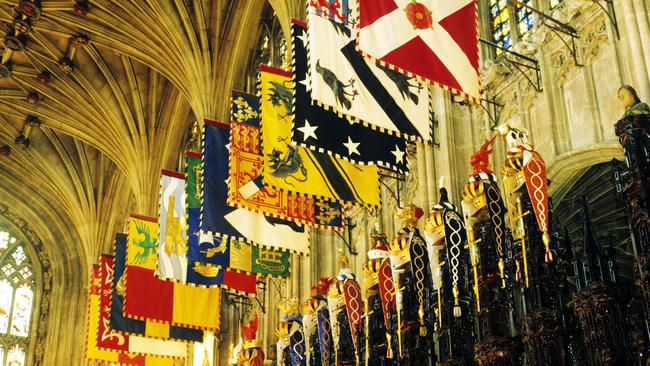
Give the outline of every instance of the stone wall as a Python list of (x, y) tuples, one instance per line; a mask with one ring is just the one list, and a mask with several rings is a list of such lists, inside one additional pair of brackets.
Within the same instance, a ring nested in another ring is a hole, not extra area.
[[(632, 84), (644, 101), (650, 100), (650, 36), (647, 3), (642, 0), (623, 0), (614, 2), (618, 31), (618, 35), (607, 13), (594, 2), (585, 0), (566, 0), (551, 13), (553, 17), (577, 29), (575, 60), (571, 49), (548, 27), (538, 24), (529, 38), (514, 46), (515, 51), (538, 60), (541, 73), (541, 87), (540, 91), (511, 65), (492, 57), (489, 47), (482, 46), (482, 86), (486, 96), (503, 105), (498, 122), (491, 119), (483, 108), (459, 103), (445, 92), (434, 89), (434, 106), (437, 121), (434, 145), (418, 144), (410, 159), (412, 170), (400, 190), (401, 204), (413, 202), (428, 212), (438, 198), (438, 181), (442, 176), (454, 202), (459, 203), (460, 190), (470, 172), (469, 157), (491, 134), (495, 123), (526, 129), (533, 143), (546, 159), (552, 196), (559, 200), (574, 177), (589, 166), (623, 156), (613, 130), (613, 124), (624, 113), (617, 99), (617, 89), (622, 84)], [(342, 239), (330, 233), (319, 231), (313, 235), (312, 254), (309, 258), (294, 259), (293, 276), (282, 290), (282, 297), (295, 296), (304, 301), (309, 295), (309, 287), (321, 276), (336, 276), (338, 269), (336, 251), (344, 244)], [(391, 238), (399, 225), (393, 217), (398, 203), (388, 189), (382, 187), (383, 208), (377, 214), (361, 209), (352, 210), (349, 215), (357, 226), (352, 230), (353, 246), (359, 254), (351, 256), (351, 267), (359, 277), (363, 276), (361, 267), (369, 247), (369, 231), (374, 225)], [(267, 311), (263, 324), (266, 349), (275, 341), (273, 330), (280, 316), (273, 307), (280, 294), (270, 289)], [(505, 155), (504, 140), (497, 138), (491, 163), (497, 174)], [(389, 179), (385, 182), (394, 192), (396, 181)], [(489, 29), (482, 23), (481, 32), (486, 33)], [(571, 37), (563, 36), (570, 45)]]

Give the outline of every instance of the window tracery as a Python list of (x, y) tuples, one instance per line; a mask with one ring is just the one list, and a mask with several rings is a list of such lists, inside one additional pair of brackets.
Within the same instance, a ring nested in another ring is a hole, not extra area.
[(32, 261), (25, 252), (24, 244), (7, 231), (0, 230), (0, 366), (21, 366), (26, 364), (26, 353), (29, 348), (34, 304), (35, 279)]
[[(501, 47), (508, 49), (518, 42), (528, 38), (534, 25), (536, 20), (536, 16), (532, 10), (525, 6), (534, 6), (533, 0), (519, 0), (517, 4), (509, 0), (489, 0), (489, 18), (493, 41)], [(502, 54), (502, 50), (497, 50), (496, 55)], [(563, 0), (553, 0), (558, 3)]]

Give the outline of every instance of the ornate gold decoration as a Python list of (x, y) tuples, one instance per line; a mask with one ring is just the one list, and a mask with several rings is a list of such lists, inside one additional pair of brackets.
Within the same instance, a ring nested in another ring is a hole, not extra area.
[(182, 236), (185, 229), (180, 217), (175, 216), (174, 206), (175, 200), (174, 195), (170, 195), (168, 200), (166, 225), (165, 232), (165, 242), (164, 249), (166, 254), (170, 255), (174, 253), (181, 257), (187, 254), (187, 244), (185, 238)]
[(279, 303), (278, 308), (286, 317), (295, 317), (300, 315), (300, 303), (298, 299), (294, 297), (284, 300)]
[(217, 267), (210, 266), (204, 264), (196, 263), (193, 268), (193, 270), (205, 277), (214, 277), (218, 276), (220, 269)]

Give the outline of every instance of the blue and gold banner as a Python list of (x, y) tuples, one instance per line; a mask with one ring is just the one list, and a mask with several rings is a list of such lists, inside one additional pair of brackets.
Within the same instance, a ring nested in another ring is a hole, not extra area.
[(204, 120), (203, 165), (203, 177), (202, 182), (203, 190), (202, 201), (201, 232), (216, 238), (227, 237), (241, 241), (279, 250), (304, 254), (309, 253), (309, 232), (304, 226), (291, 222), (267, 217), (262, 214), (242, 208), (234, 208), (227, 205), (228, 158), (229, 154), (227, 146), (230, 140), (230, 125)]

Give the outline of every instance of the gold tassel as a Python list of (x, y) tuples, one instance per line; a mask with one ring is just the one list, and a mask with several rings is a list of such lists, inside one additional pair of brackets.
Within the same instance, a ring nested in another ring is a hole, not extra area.
[(502, 288), (504, 288), (506, 287), (505, 274), (505, 263), (502, 257), (499, 261), (498, 265), (500, 273), (500, 276), (502, 280)]
[(454, 298), (454, 306), (453, 311), (454, 317), (460, 317), (461, 315), (461, 309), (459, 305), (459, 291), (457, 285), (455, 284), (452, 289), (453, 294)]
[(550, 249), (550, 237), (548, 233), (544, 232), (542, 236), (542, 238), (545, 248), (546, 251), (545, 255), (545, 259), (546, 263), (552, 263), (553, 261), (553, 257), (552, 253)]
[(392, 337), (389, 331), (386, 332), (387, 346), (387, 356), (385, 356), (389, 359), (393, 359), (394, 355), (392, 347)]
[(420, 326), (419, 335), (423, 337), (427, 335), (427, 330), (424, 321), (424, 309), (421, 307), (420, 306), (418, 313), (420, 322)]

